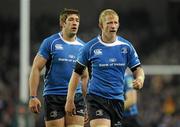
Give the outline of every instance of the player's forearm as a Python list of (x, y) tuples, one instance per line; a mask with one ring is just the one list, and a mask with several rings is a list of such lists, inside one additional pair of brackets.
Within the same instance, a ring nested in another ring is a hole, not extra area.
[(39, 84), (40, 78), (40, 70), (36, 69), (37, 68), (32, 68), (32, 69), (29, 80), (30, 95), (31, 96), (37, 96), (37, 92)]
[(82, 91), (84, 98), (86, 95), (87, 91), (87, 87), (89, 78), (88, 74), (88, 70), (86, 69), (81, 77), (82, 85)]
[(67, 100), (74, 100), (74, 98), (76, 90), (77, 87), (80, 79), (80, 75), (76, 74), (78, 73), (73, 72), (69, 83), (68, 89)]
[(136, 79), (142, 80), (141, 81), (143, 85), (145, 77), (144, 71), (142, 67), (138, 67), (137, 70), (134, 71), (133, 74), (135, 78)]

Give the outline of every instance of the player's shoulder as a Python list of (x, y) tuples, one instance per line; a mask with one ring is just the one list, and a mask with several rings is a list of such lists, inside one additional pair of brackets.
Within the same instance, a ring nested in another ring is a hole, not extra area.
[(123, 37), (121, 36), (117, 36), (117, 40), (122, 42), (128, 45), (131, 45), (131, 42)]
[(81, 45), (85, 45), (85, 43), (81, 38), (77, 37), (76, 39), (79, 44)]
[(86, 47), (90, 47), (95, 44), (98, 43), (99, 43), (99, 41), (98, 37), (96, 37), (92, 39), (86, 43)]
[(59, 35), (60, 34), (56, 33), (54, 34), (53, 34), (45, 38), (44, 41), (50, 43), (54, 42), (56, 40), (60, 39), (59, 36)]

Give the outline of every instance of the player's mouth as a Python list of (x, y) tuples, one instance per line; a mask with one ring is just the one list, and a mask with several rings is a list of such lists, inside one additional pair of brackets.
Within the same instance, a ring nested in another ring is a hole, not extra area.
[(115, 30), (110, 30), (111, 33), (115, 33), (117, 31)]
[(75, 27), (70, 28), (73, 30), (77, 30), (77, 28)]

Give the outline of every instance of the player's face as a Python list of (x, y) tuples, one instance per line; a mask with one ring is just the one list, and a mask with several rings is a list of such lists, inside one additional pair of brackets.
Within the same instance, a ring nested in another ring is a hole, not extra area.
[(72, 35), (76, 35), (79, 27), (79, 17), (75, 14), (71, 14), (73, 15), (69, 15), (66, 20), (64, 24), (63, 23), (63, 28), (66, 32), (68, 34)]
[(106, 34), (104, 35), (111, 37), (112, 36), (116, 36), (117, 30), (118, 32), (119, 24), (119, 20), (117, 16), (115, 15), (106, 15), (104, 18), (103, 23), (102, 21), (101, 31), (102, 29), (102, 34)]

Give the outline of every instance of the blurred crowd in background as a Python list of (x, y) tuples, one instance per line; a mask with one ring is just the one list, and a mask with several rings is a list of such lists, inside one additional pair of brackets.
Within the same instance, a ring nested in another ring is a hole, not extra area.
[[(81, 23), (78, 35), (85, 41), (88, 42), (93, 37), (99, 34), (98, 23), (99, 10), (109, 7), (119, 12), (120, 18), (120, 25), (119, 34), (132, 42), (132, 43), (136, 48), (144, 65), (150, 64), (163, 65), (180, 65), (180, 49), (180, 1), (176, 0), (165, 0), (162, 7), (161, 0), (157, 3), (151, 4), (151, 9), (148, 9), (139, 5), (134, 8), (132, 6), (124, 7), (127, 3), (122, 6), (120, 2), (118, 3), (108, 2), (104, 0), (100, 0), (96, 4), (93, 0), (89, 5), (94, 6), (94, 10), (88, 9), (84, 15), (83, 7), (80, 7), (80, 14), (82, 11), (81, 19)], [(18, 109), (19, 95), (19, 44), (19, 16), (7, 16), (1, 13), (0, 14), (0, 127), (17, 127), (17, 114), (22, 111)], [(144, 88), (138, 92), (138, 104), (140, 112), (140, 117), (144, 124), (144, 127), (180, 127), (180, 102), (177, 100), (180, 100), (180, 75), (147, 75), (146, 78)], [(30, 66), (32, 63), (32, 59), (35, 55), (38, 49), (40, 44), (44, 38), (59, 30), (58, 17), (58, 13), (62, 8), (62, 4), (58, 12), (51, 14), (47, 12), (45, 12), (38, 16), (32, 16), (31, 23), (31, 45), (30, 49), (31, 53), (31, 61)], [(37, 121), (35, 126), (39, 127), (43, 124)], [(161, 11), (162, 13), (158, 12), (159, 10), (164, 9), (165, 14)], [(87, 4), (84, 1), (83, 4)], [(121, 6), (117, 6), (119, 3)], [(68, 6), (72, 8), (74, 6)], [(148, 11), (152, 9), (152, 12)], [(155, 17), (152, 16), (154, 13)]]

